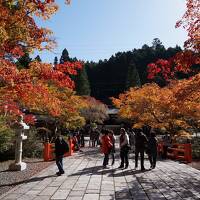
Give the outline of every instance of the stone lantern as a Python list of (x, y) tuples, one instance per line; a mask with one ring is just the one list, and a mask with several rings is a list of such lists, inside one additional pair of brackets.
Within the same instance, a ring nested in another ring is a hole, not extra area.
[(28, 130), (30, 127), (24, 122), (23, 121), (23, 116), (21, 116), (21, 120), (20, 120), (18, 128), (16, 128), (16, 138), (15, 155), (15, 162), (13, 163), (9, 166), (9, 170), (14, 171), (21, 171), (26, 169), (26, 163), (22, 162), (22, 151), (23, 153), (22, 146), (22, 141), (28, 138), (24, 134), (25, 130)]

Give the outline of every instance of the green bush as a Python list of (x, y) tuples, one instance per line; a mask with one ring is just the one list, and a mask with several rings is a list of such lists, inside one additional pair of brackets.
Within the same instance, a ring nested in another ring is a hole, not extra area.
[(14, 140), (15, 138), (15, 134), (13, 130), (7, 125), (4, 117), (0, 116), (0, 153), (3, 153), (9, 150), (13, 145)]
[(37, 131), (33, 128), (32, 128), (26, 133), (24, 134), (27, 135), (27, 139), (23, 141), (23, 157), (36, 158), (42, 158), (43, 154), (43, 143), (42, 143), (40, 138), (38, 138)]

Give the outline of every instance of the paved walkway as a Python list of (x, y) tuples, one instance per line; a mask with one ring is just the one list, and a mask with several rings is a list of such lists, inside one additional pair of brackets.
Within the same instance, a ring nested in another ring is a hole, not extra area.
[[(17, 186), (2, 197), (0, 199), (40, 200), (52, 199), (83, 200), (119, 200), (117, 199), (126, 200), (132, 199), (141, 200), (157, 200), (166, 199), (170, 200), (189, 199), (187, 200), (196, 199), (200, 199), (200, 171), (183, 164), (167, 160), (168, 161), (159, 161), (156, 169), (143, 172), (139, 170), (133, 170), (134, 166), (133, 159), (130, 159), (130, 166), (127, 170), (116, 169), (119, 165), (119, 161), (118, 157), (114, 166), (108, 168), (110, 169), (102, 169), (102, 155), (100, 155), (96, 149), (87, 149), (86, 151), (64, 159), (65, 174), (58, 177), (54, 175), (57, 170), (56, 165), (53, 165), (44, 170), (34, 177), (27, 181), (27, 182)], [(149, 169), (149, 162), (145, 160), (145, 167)]]

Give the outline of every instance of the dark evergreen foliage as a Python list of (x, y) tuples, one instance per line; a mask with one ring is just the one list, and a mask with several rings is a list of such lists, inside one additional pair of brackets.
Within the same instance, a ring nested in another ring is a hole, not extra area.
[(134, 63), (135, 62), (131, 63), (130, 64), (128, 67), (127, 77), (126, 82), (126, 87), (127, 91), (130, 87), (139, 87), (141, 86), (141, 82), (140, 79), (139, 74)]
[(83, 69), (79, 70), (77, 75), (74, 77), (75, 85), (75, 89), (77, 94), (81, 96), (84, 95), (90, 96), (90, 85), (88, 79), (88, 77), (84, 66)]
[(42, 62), (42, 61), (39, 55), (37, 55), (34, 60), (39, 61), (37, 62)]
[(170, 48), (166, 49), (162, 44), (158, 38), (153, 40), (152, 46), (144, 45), (139, 49), (134, 49), (131, 51), (123, 52), (119, 52), (112, 56), (111, 56), (109, 60), (101, 60), (97, 63), (91, 62), (86, 62), (85, 66), (87, 70), (89, 80), (91, 87), (91, 96), (101, 100), (105, 103), (110, 104), (111, 102), (108, 97), (117, 97), (121, 93), (134, 86), (139, 86), (148, 83), (147, 74), (147, 65), (152, 62), (154, 62), (160, 58), (167, 59), (173, 56), (182, 49), (178, 46), (174, 48)]
[(56, 56), (54, 59), (54, 68), (58, 63), (58, 58)]
[[(161, 58), (163, 59), (167, 59), (175, 55), (176, 53), (181, 51), (181, 47), (177, 46), (173, 48), (171, 47), (167, 49), (164, 46), (158, 38), (155, 38), (152, 43), (152, 46), (144, 45), (139, 49), (134, 49), (131, 51), (123, 52), (119, 52), (112, 56), (107, 60), (99, 60), (99, 62), (86, 62), (84, 70), (80, 73), (79, 73), (77, 78), (72, 78), (75, 80), (77, 93), (81, 95), (90, 94), (97, 99), (102, 101), (107, 104), (111, 104), (110, 97), (117, 97), (121, 93), (134, 86), (140, 86), (150, 81), (147, 78), (147, 65), (152, 62), (154, 62)], [(60, 59), (61, 64), (64, 61), (76, 61), (76, 58), (70, 58), (68, 51), (65, 48)], [(159, 82), (162, 80), (156, 80)], [(89, 78), (89, 82), (87, 81)]]
[(25, 54), (17, 60), (16, 64), (18, 69), (20, 69), (27, 68), (25, 69), (29, 68), (29, 64), (32, 60), (32, 58), (30, 58), (29, 53), (25, 52)]
[(60, 60), (60, 63), (63, 64), (64, 62), (71, 61), (70, 56), (69, 58), (69, 54), (66, 48), (65, 48), (62, 53)]

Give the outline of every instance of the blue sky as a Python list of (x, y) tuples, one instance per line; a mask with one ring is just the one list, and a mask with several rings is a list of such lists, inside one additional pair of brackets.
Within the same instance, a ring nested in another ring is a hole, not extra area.
[[(58, 0), (60, 8), (58, 12), (48, 21), (37, 23), (41, 26), (50, 28), (54, 33), (57, 43), (57, 47), (54, 51), (54, 53), (44, 51), (39, 53), (40, 56), (44, 62), (53, 62), (55, 55), (59, 58), (64, 48), (65, 48), (69, 51), (70, 57), (76, 57), (82, 60), (97, 61), (100, 59), (107, 59), (112, 55), (120, 51), (124, 51), (131, 50), (135, 48), (140, 48), (144, 44), (152, 45), (151, 44), (154, 38), (159, 38), (166, 47), (173, 47), (177, 44), (183, 47), (183, 44), (186, 39), (187, 33), (182, 28), (176, 29), (175, 26), (176, 21), (181, 18), (185, 10), (185, 0), (73, 0), (70, 6), (65, 5), (63, 0)], [(38, 54), (36, 51), (34, 55)]]

